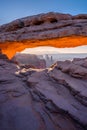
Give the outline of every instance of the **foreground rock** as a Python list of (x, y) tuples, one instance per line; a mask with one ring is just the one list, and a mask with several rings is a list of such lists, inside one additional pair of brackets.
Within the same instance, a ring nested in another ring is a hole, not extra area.
[[(86, 130), (87, 128), (87, 79), (83, 76), (87, 74), (86, 73), (87, 68), (78, 63), (83, 59), (76, 60), (78, 59), (76, 59), (72, 62), (67, 61), (63, 62), (58, 62), (54, 65), (47, 69), (31, 69), (33, 68), (28, 69), (22, 68), (24, 69), (17, 68), (15, 64), (6, 59), (0, 59), (0, 130), (53, 130)], [(76, 65), (77, 67), (82, 69), (78, 69), (77, 77), (76, 74)], [(69, 62), (66, 72), (66, 66), (67, 62)], [(84, 75), (82, 72), (85, 68), (85, 72), (83, 71)], [(86, 59), (82, 60), (85, 62)], [(70, 68), (71, 64), (73, 66)], [(72, 71), (73, 67), (75, 69)]]
[(87, 14), (82, 14), (74, 16), (67, 14), (55, 13), (51, 12), (46, 14), (41, 14), (33, 16), (26, 17), (21, 19), (18, 19), (14, 21), (4, 25), (0, 26), (0, 42), (11, 41), (20, 41), (33, 39), (46, 39), (62, 37), (74, 35), (77, 36), (87, 36)]

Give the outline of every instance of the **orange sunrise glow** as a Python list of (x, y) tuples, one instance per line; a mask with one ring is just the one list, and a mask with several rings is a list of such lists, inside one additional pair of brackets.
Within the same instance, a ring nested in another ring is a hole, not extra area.
[(20, 52), (27, 48), (31, 48), (41, 46), (51, 46), (61, 48), (70, 47), (74, 47), (83, 45), (87, 45), (87, 37), (77, 36), (72, 36), (70, 37), (58, 38), (54, 39), (44, 40), (27, 41), (19, 42), (6, 42), (5, 44), (1, 43), (3, 44), (0, 44), (0, 48), (1, 48), (3, 53), (4, 53), (10, 58), (14, 57), (13, 56), (16, 52)]

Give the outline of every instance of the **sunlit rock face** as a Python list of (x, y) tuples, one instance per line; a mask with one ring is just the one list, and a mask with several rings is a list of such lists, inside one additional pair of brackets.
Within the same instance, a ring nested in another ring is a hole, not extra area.
[(43, 40), (33, 40), (35, 41), (31, 40), (29, 42), (29, 40), (18, 42), (5, 42), (0, 44), (0, 48), (1, 48), (3, 53), (7, 55), (10, 59), (14, 56), (16, 52), (20, 52), (24, 50), (26, 48), (31, 48), (39, 46), (49, 46), (47, 45), (60, 48), (70, 47), (74, 47), (82, 45), (87, 45), (87, 37), (77, 36), (79, 37), (73, 36), (69, 36), (71, 37), (65, 37), (61, 38), (51, 39), (47, 40), (49, 39)]
[(17, 66), (13, 63), (3, 58), (1, 59), (0, 60), (0, 130), (54, 130), (86, 130), (87, 128), (87, 58), (81, 59), (75, 59), (71, 62), (72, 61), (62, 61), (64, 62), (59, 61), (57, 62), (49, 68), (45, 69), (23, 68)]
[[(7, 24), (0, 26), (0, 47), (4, 53), (8, 55), (9, 58), (12, 58), (14, 54), (18, 51), (20, 52), (21, 51), (26, 48), (31, 47), (42, 46), (46, 46), (48, 45), (58, 47), (72, 47), (80, 45), (87, 45), (87, 23), (87, 17), (86, 13), (84, 16), (84, 14), (73, 16), (69, 14), (66, 14), (56, 13), (51, 12), (46, 14), (41, 14), (27, 17), (19, 19), (16, 20)], [(5, 45), (3, 44), (4, 42), (5, 44)]]

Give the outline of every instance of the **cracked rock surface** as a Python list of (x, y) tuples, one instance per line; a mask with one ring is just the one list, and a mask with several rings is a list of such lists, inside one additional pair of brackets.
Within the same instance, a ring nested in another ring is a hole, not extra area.
[(81, 59), (75, 59), (71, 62), (72, 61), (59, 61), (53, 65), (49, 68), (44, 69), (22, 68), (18, 67), (10, 61), (7, 59), (0, 58), (0, 130), (86, 130), (87, 128), (87, 63), (86, 65), (87, 58)]

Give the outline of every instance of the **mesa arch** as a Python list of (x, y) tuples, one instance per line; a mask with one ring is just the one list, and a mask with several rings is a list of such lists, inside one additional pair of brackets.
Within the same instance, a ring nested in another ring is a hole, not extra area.
[(61, 48), (64, 47), (74, 47), (83, 45), (87, 45), (87, 37), (79, 36), (72, 36), (68, 37), (58, 38), (53, 39), (41, 40), (29, 40), (21, 41), (7, 42), (7, 41), (3, 43), (0, 43), (0, 48), (1, 48), (3, 53), (7, 55), (9, 59), (13, 57), (14, 56), (16, 52), (20, 52), (26, 48), (31, 48), (39, 46), (52, 46)]
[(64, 47), (74, 47), (82, 45), (87, 45), (87, 14), (81, 14), (74, 16), (73, 16), (69, 14), (65, 14), (52, 12), (48, 12), (50, 13), (36, 15), (32, 16), (24, 17), (26, 18), (17, 19), (7, 24), (0, 26), (0, 48), (1, 48), (3, 53), (4, 53), (10, 58), (12, 58), (15, 53), (23, 50), (26, 48), (41, 46), (45, 46)]

